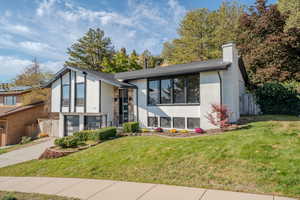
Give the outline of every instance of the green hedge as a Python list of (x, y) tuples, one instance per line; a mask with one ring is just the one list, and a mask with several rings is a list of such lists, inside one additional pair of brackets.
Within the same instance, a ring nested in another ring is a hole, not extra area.
[(267, 83), (257, 88), (255, 92), (257, 98), (257, 102), (260, 106), (261, 109), (264, 114), (283, 114), (300, 115), (300, 93), (296, 90), (298, 89), (300, 84), (295, 82), (291, 82), (287, 83)]
[(73, 133), (73, 137), (74, 135), (77, 139), (78, 137), (78, 140), (83, 141), (87, 141), (89, 136), (89, 133), (92, 131), (88, 130), (83, 130), (85, 131), (81, 131)]
[(106, 127), (108, 128), (103, 128), (89, 131), (88, 134), (88, 139), (96, 141), (105, 140), (107, 140), (111, 138), (116, 137), (116, 133), (117, 133), (116, 127)]
[(59, 146), (63, 148), (74, 148), (78, 147), (78, 146), (80, 142), (78, 138), (74, 136), (67, 136), (65, 137), (56, 139), (54, 143), (55, 143), (56, 146)]
[(137, 122), (126, 122), (128, 123), (124, 123), (123, 126), (123, 131), (126, 133), (135, 133), (139, 132), (139, 123)]

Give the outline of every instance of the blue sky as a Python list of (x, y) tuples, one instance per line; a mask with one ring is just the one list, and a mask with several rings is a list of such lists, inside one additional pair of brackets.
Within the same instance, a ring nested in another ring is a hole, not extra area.
[[(82, 36), (90, 27), (94, 28), (98, 27), (104, 30), (107, 36), (111, 37), (115, 48), (125, 47), (130, 51), (135, 48), (138, 52), (148, 49), (155, 54), (160, 54), (163, 42), (170, 40), (176, 37), (176, 32), (178, 24), (187, 11), (197, 8), (207, 8), (211, 10), (217, 9), (223, 0), (9, 0), (0, 0), (0, 67), (1, 71), (0, 76), (0, 82), (6, 82), (11, 80), (27, 66), (31, 64), (31, 60), (36, 57), (44, 69), (54, 72), (59, 69), (67, 58), (66, 50), (75, 41)], [(246, 5), (252, 5), (255, 0), (240, 0), (239, 2)], [(277, 0), (269, 0), (269, 3), (273, 3)]]

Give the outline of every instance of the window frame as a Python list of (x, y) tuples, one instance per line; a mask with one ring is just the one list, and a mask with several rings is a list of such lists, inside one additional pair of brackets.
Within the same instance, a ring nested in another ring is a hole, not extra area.
[[(200, 73), (190, 73), (188, 74), (180, 75), (164, 76), (152, 78), (147, 78), (147, 106), (196, 106), (200, 105)], [(195, 103), (188, 103), (188, 77), (192, 75), (198, 75), (199, 79), (199, 85), (198, 83), (199, 93), (199, 99), (198, 97), (199, 102)], [(179, 77), (185, 77), (184, 82), (184, 103), (175, 103), (174, 100), (174, 79), (178, 78)], [(162, 80), (167, 80), (170, 79), (171, 81), (171, 103), (161, 103), (161, 99), (162, 97), (161, 92), (161, 84)], [(149, 88), (149, 82), (151, 81), (158, 81), (158, 99), (159, 103), (154, 104), (150, 103), (149, 98), (150, 98), (149, 93), (150, 95)]]
[[(62, 85), (62, 107), (69, 107), (70, 105), (71, 98), (70, 94), (71, 86), (69, 83), (66, 83)], [(68, 87), (68, 90), (67, 95), (68, 99), (67, 103), (65, 102), (66, 98), (64, 98), (64, 87)]]
[[(94, 130), (99, 129), (103, 127), (103, 117), (100, 115), (101, 116), (97, 115), (85, 115), (84, 118), (84, 130)], [(91, 119), (89, 122), (88, 118), (99, 118), (99, 121), (96, 120), (96, 122), (95, 121), (91, 121)], [(92, 125), (88, 126), (89, 123), (98, 123), (100, 124), (100, 126), (96, 126)]]
[[(178, 129), (186, 129), (187, 124), (186, 123), (186, 118), (184, 117), (173, 117), (173, 128)], [(184, 121), (184, 127), (183, 128), (181, 127), (175, 127), (175, 119), (178, 118), (185, 120)]]
[[(13, 95), (7, 95), (9, 96), (4, 96), (3, 101), (3, 105), (9, 106), (13, 106), (17, 104), (17, 96)], [(12, 98), (10, 99), (11, 101), (11, 103), (6, 103), (9, 101), (8, 98)]]
[[(200, 128), (201, 123), (200, 122), (200, 118), (194, 117), (187, 117), (187, 125), (186, 123), (187, 129), (191, 129)], [(198, 120), (199, 126), (198, 127), (190, 128), (189, 125), (189, 119), (195, 120), (196, 118)]]
[[(75, 91), (76, 89), (75, 96), (75, 103), (76, 107), (84, 107), (85, 103), (85, 83), (83, 82), (76, 82), (75, 85)], [(78, 85), (82, 85), (83, 87), (83, 95), (82, 100), (83, 98), (82, 104), (80, 104), (79, 105), (78, 100), (82, 98), (78, 98), (78, 93), (79, 95), (78, 90), (77, 85), (78, 87)]]
[[(157, 128), (158, 126), (158, 116), (148, 116), (147, 119), (147, 125), (148, 127)], [(156, 126), (150, 126), (149, 119), (150, 118), (155, 118), (156, 124), (155, 122)]]
[[(170, 117), (162, 116), (164, 117), (160, 117), (160, 127), (163, 128), (172, 128), (172, 118)], [(162, 120), (163, 118), (171, 120), (169, 121), (170, 125), (168, 127), (166, 126), (162, 126)]]

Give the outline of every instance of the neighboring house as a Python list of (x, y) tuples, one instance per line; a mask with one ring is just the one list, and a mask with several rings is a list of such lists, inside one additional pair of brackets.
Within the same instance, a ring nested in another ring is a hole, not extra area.
[(211, 110), (211, 104), (223, 104), (227, 105), (232, 113), (229, 121), (236, 122), (240, 116), (240, 98), (245, 92), (245, 86), (248, 79), (242, 60), (239, 57), (235, 45), (230, 43), (223, 46), (223, 58), (221, 59), (162, 67), (151, 68), (129, 72), (110, 74), (88, 70), (71, 67), (66, 67), (57, 73), (53, 80), (46, 85), (52, 88), (51, 107), (51, 112), (55, 113), (59, 113), (59, 136), (71, 135), (75, 131), (86, 129), (92, 129), (113, 125), (120, 126), (123, 122), (134, 121), (139, 121), (141, 127), (147, 127), (151, 128), (155, 127), (185, 129), (192, 129), (200, 127), (204, 129), (208, 129), (215, 128), (206, 118), (207, 113)]
[(0, 88), (0, 146), (4, 146), (19, 143), (22, 136), (32, 136), (33, 132), (37, 131), (37, 119), (39, 118), (48, 117), (48, 113), (44, 105), (42, 102), (29, 105), (22, 105), (22, 101), (23, 95), (29, 93), (31, 88), (26, 86), (9, 87), (5, 85)]

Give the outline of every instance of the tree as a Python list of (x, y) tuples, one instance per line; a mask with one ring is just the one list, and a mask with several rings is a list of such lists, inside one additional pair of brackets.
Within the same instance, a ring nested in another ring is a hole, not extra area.
[(265, 0), (257, 0), (256, 5), (250, 8), (248, 13), (243, 15), (240, 19), (240, 31), (238, 42), (238, 47), (244, 59), (247, 70), (251, 80), (254, 85), (262, 84), (266, 82), (295, 80), (299, 82), (300, 78), (300, 30), (296, 28), (290, 29), (285, 32), (284, 29), (287, 17), (278, 10), (276, 5), (267, 5)]
[(279, 0), (278, 3), (278, 7), (281, 12), (288, 15), (288, 18), (286, 22), (286, 26), (285, 29), (294, 28), (292, 27), (300, 28), (300, 1), (298, 0)]
[(27, 66), (14, 80), (14, 84), (20, 86), (26, 86), (37, 87), (42, 85), (48, 81), (52, 76), (53, 75), (49, 72), (42, 71), (41, 67), (36, 58), (34, 58), (31, 65)]
[(145, 50), (139, 57), (139, 65), (145, 67), (146, 63), (144, 62), (147, 62), (147, 68), (154, 68), (161, 65), (163, 62), (163, 58), (159, 56), (156, 56), (152, 55), (152, 54), (149, 50)]
[(81, 38), (69, 48), (67, 52), (69, 55), (69, 60), (65, 62), (65, 66), (70, 66), (88, 69), (101, 71), (105, 71), (103, 66), (103, 62), (111, 59), (114, 53), (114, 48), (109, 37), (105, 37), (104, 31), (99, 29), (93, 30), (95, 29), (89, 29), (89, 31)]
[(228, 2), (224, 2), (217, 11), (210, 11), (207, 9), (198, 9), (188, 12), (181, 22), (178, 32), (179, 38), (165, 44), (162, 52), (162, 56), (168, 64), (173, 64), (186, 63), (194, 61), (200, 61), (220, 57), (221, 53), (220, 46), (225, 43), (236, 39), (238, 31), (238, 19), (243, 12), (243, 6), (240, 5), (234, 2), (230, 3)]

